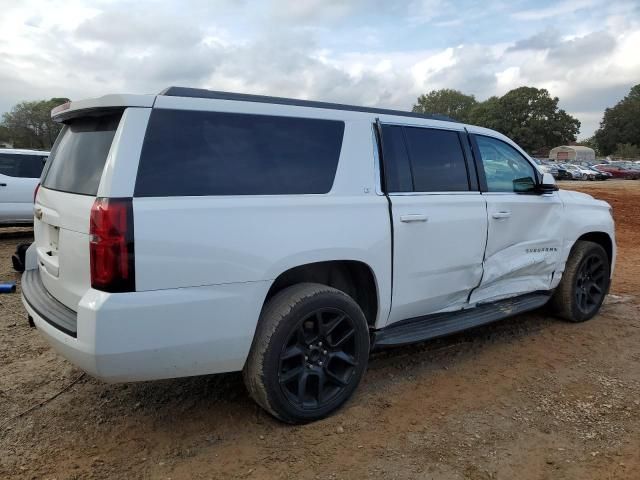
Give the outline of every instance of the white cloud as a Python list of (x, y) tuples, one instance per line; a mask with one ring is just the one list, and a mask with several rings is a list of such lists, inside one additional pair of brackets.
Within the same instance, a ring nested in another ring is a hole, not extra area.
[[(571, 29), (563, 25), (562, 35), (543, 21), (527, 38), (517, 32), (508, 37), (492, 38), (493, 32), (460, 28), (460, 19), (471, 11), (457, 15), (450, 2), (439, 0), (418, 0), (406, 4), (358, 0), (351, 2), (308, 0), (292, 3), (283, 0), (247, 5), (229, 0), (192, 1), (186, 9), (182, 3), (121, 3), (117, 0), (104, 0), (91, 4), (81, 0), (55, 3), (32, 0), (7, 6), (0, 19), (0, 113), (21, 100), (61, 96), (75, 99), (117, 92), (154, 93), (170, 85), (180, 85), (405, 109), (409, 110), (418, 95), (437, 88), (456, 88), (483, 99), (522, 85), (541, 86), (560, 98), (562, 106), (583, 121), (582, 137), (592, 134), (605, 107), (615, 104), (640, 77), (640, 12), (629, 2), (605, 9), (596, 23), (586, 19)], [(509, 14), (505, 5), (496, 0), (485, 7), (496, 26), (519, 26), (515, 19), (534, 15), (531, 9)], [(583, 11), (591, 2), (571, 1), (554, 6), (553, 14)], [(552, 7), (534, 10), (536, 15), (549, 16)], [(521, 24), (530, 27), (535, 18)]]
[(510, 66), (501, 71), (496, 72), (497, 88), (498, 92), (501, 93), (506, 92), (512, 89), (524, 84), (524, 80), (521, 75), (519, 66)]

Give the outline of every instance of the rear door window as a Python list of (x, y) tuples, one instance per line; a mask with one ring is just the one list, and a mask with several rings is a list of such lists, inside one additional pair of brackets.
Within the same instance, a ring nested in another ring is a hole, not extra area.
[(1, 174), (13, 177), (18, 177), (18, 162), (17, 155), (13, 154), (0, 154), (0, 174)]
[(421, 193), (470, 191), (470, 184), (466, 160), (459, 134), (457, 131), (430, 128), (383, 125), (383, 159), (387, 193), (414, 192)]
[(466, 191), (470, 189), (465, 159), (459, 137), (458, 132), (449, 130), (412, 127), (405, 127), (406, 142), (412, 168), (414, 183), (414, 191), (419, 192), (449, 192)]
[(123, 112), (113, 114), (77, 118), (69, 120), (59, 135), (51, 152), (43, 177), (42, 186), (51, 189), (71, 193), (96, 196), (99, 184), (109, 151)]
[(304, 194), (320, 194), (330, 192), (334, 181), (344, 135), (344, 121), (231, 113), (156, 109), (151, 115), (143, 147), (135, 189), (135, 197), (167, 196), (252, 195)]
[(39, 178), (43, 169), (47, 157), (42, 155), (29, 155), (5, 153), (0, 153), (0, 174), (1, 174), (13, 177), (30, 178)]

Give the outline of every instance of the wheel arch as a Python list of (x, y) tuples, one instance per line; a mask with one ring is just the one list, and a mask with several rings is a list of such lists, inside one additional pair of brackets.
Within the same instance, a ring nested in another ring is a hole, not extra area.
[(277, 293), (283, 289), (298, 283), (309, 282), (327, 285), (342, 291), (353, 298), (362, 310), (370, 327), (375, 327), (380, 307), (380, 299), (378, 283), (374, 272), (370, 265), (358, 260), (328, 260), (302, 264), (289, 268), (278, 275), (272, 283), (266, 295), (263, 306)]
[(595, 231), (586, 233), (577, 238), (572, 247), (572, 251), (578, 241), (589, 241), (597, 244), (603, 247), (608, 256), (610, 268), (613, 266), (614, 254), (614, 245), (613, 240), (609, 234), (605, 232), (599, 231)]

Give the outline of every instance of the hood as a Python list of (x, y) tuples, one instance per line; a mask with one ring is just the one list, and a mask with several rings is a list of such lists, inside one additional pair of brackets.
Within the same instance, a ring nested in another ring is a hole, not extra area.
[(596, 199), (592, 196), (588, 194), (580, 192), (574, 191), (564, 190), (560, 190), (559, 192), (561, 200), (565, 205), (569, 204), (590, 205), (595, 207), (606, 208), (610, 208), (610, 204), (605, 201)]

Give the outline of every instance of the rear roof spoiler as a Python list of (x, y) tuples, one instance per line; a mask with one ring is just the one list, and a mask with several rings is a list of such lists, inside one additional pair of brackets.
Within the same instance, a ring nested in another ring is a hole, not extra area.
[(57, 122), (62, 122), (70, 118), (80, 115), (86, 111), (95, 110), (106, 110), (130, 107), (152, 107), (155, 101), (156, 95), (113, 94), (112, 94), (97, 98), (68, 102), (52, 109), (51, 114), (52, 119)]

